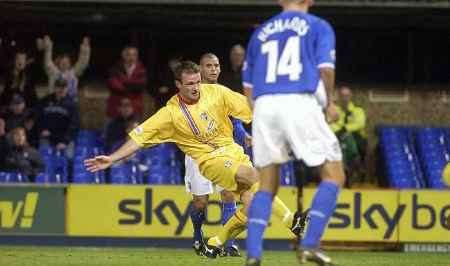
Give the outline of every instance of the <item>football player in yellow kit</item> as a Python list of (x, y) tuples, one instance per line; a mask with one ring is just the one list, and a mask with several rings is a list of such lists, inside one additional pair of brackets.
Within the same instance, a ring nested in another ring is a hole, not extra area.
[[(201, 84), (200, 66), (190, 61), (183, 61), (175, 71), (175, 83), (180, 92), (173, 96), (163, 108), (129, 133), (130, 139), (117, 150), (108, 156), (104, 155), (85, 160), (86, 169), (93, 172), (105, 169), (117, 162), (131, 155), (140, 149), (166, 142), (174, 142), (186, 154), (193, 158), (199, 166), (201, 174), (210, 180), (216, 185), (234, 193), (242, 202), (244, 206), (232, 216), (216, 236), (212, 237), (204, 247), (203, 252), (205, 256), (215, 258), (221, 251), (221, 247), (228, 239), (236, 236), (246, 228), (247, 218), (246, 213), (253, 194), (258, 188), (259, 179), (257, 170), (253, 167), (249, 158), (244, 152), (242, 147), (234, 142), (232, 132), (233, 128), (230, 116), (247, 123), (251, 121), (252, 115), (250, 107), (246, 97), (218, 84)], [(303, 230), (307, 215), (299, 212), (292, 213), (280, 199), (275, 196), (274, 201), (273, 212), (294, 234), (299, 235)]]

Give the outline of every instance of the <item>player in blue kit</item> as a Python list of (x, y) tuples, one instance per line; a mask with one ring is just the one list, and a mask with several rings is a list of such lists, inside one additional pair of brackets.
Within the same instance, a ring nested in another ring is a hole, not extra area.
[[(327, 124), (327, 120), (333, 120), (337, 118), (336, 108), (331, 98), (334, 88), (335, 74), (334, 70), (335, 60), (335, 37), (333, 29), (325, 20), (307, 13), (313, 0), (278, 0), (284, 10), (260, 26), (253, 34), (248, 44), (247, 55), (243, 70), (243, 82), (246, 93), (253, 105), (253, 152), (255, 165), (260, 171), (260, 189), (254, 196), (248, 211), (247, 265), (261, 265), (263, 234), (270, 217), (273, 197), (277, 192), (279, 184), (279, 166), (293, 157), (302, 160), (309, 166), (318, 166), (322, 180), (312, 202), (309, 213), (310, 222), (304, 237), (301, 241), (298, 256), (301, 263), (312, 261), (320, 265), (331, 265), (331, 259), (319, 250), (320, 240), (328, 222), (335, 209), (337, 198), (345, 179), (342, 163), (342, 155), (337, 138)], [(325, 116), (314, 94), (321, 78), (324, 83), (328, 100), (325, 109)]]

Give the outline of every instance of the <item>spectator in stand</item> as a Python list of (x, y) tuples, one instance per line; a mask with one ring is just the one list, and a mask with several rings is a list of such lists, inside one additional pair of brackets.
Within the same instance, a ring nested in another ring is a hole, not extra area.
[(364, 164), (367, 144), (366, 123), (366, 115), (364, 109), (354, 104), (352, 100), (352, 92), (350, 88), (345, 85), (338, 90), (338, 102), (337, 111), (339, 115), (339, 119), (335, 122), (331, 124), (331, 127), (340, 141), (347, 177), (347, 186), (350, 187), (354, 182), (363, 182), (365, 177)]
[(8, 150), (8, 145), (6, 135), (6, 131), (5, 126), (6, 124), (3, 118), (0, 118), (0, 155), (1, 153), (0, 160), (0, 165), (4, 165), (4, 161), (6, 157), (7, 156), (5, 156)]
[(68, 54), (59, 54), (53, 62), (53, 42), (47, 34), (42, 41), (39, 39), (37, 40), (38, 46), (42, 46), (44, 50), (44, 65), (48, 78), (49, 93), (53, 93), (55, 90), (55, 81), (62, 78), (66, 80), (68, 85), (68, 95), (76, 100), (78, 96), (78, 89), (79, 79), (87, 68), (88, 67), (91, 53), (90, 40), (88, 37), (84, 37), (81, 44), (77, 61), (73, 66), (71, 58)]
[(29, 145), (27, 141), (25, 129), (21, 127), (19, 127), (12, 130), (10, 134), (11, 138), (11, 145), (7, 152), (6, 152), (4, 161), (1, 167), (1, 171), (10, 172), (18, 172), (28, 177), (30, 181), (34, 181), (34, 177), (44, 170), (44, 164), (42, 159), (39, 153), (33, 148)]
[(168, 66), (161, 76), (159, 82), (158, 88), (155, 92), (154, 95), (158, 109), (164, 106), (171, 97), (177, 93), (177, 90), (173, 81), (173, 77), (175, 68), (179, 65), (182, 60), (182, 56), (174, 56), (168, 60)]
[(36, 113), (34, 112), (26, 112), (25, 119), (23, 125), (26, 131), (27, 136), (27, 140), (30, 145), (35, 148), (38, 148), (39, 144), (39, 134), (38, 127), (36, 123)]
[(25, 100), (27, 106), (32, 107), (37, 103), (37, 99), (35, 85), (35, 79), (31, 73), (30, 66), (35, 59), (29, 59), (26, 53), (22, 51), (20, 51), (15, 54), (14, 64), (10, 71), (5, 72), (5, 86), (3, 91), (0, 96), (0, 106), (8, 106), (11, 101), (12, 97), (16, 94), (20, 94)]
[(135, 115), (133, 107), (130, 99), (126, 98), (122, 98), (118, 110), (118, 116), (110, 121), (107, 125), (104, 133), (105, 137), (105, 149), (107, 152), (111, 152), (115, 146), (116, 148), (118, 143), (123, 144), (124, 140), (126, 140), (127, 134), (128, 134), (127, 127), (130, 123), (136, 123), (138, 120), (136, 115)]
[[(126, 141), (130, 139), (129, 135), (127, 134), (129, 133), (138, 126), (140, 122), (137, 120), (130, 120), (126, 122), (124, 132), (126, 132), (125, 136), (121, 139), (119, 139), (112, 145), (111, 150), (115, 150), (125, 143)], [(128, 157), (129, 158), (124, 159), (125, 161), (130, 160), (132, 160), (139, 163), (139, 162), (143, 161), (142, 154), (138, 152), (132, 156)]]
[(59, 150), (66, 150), (67, 156), (72, 159), (73, 153), (73, 142), (79, 128), (79, 117), (77, 104), (73, 97), (68, 95), (68, 82), (64, 79), (58, 79), (55, 83), (55, 92), (44, 98), (41, 103), (38, 122), (40, 138), (40, 144), (50, 144), (54, 146)]
[(26, 109), (26, 104), (24, 99), (21, 95), (17, 94), (16, 94), (12, 96), (9, 106), (9, 109), (4, 116), (6, 120), (6, 131), (8, 132), (15, 128), (23, 126), (28, 112)]
[(230, 67), (224, 70), (221, 74), (219, 79), (219, 83), (224, 85), (229, 88), (235, 91), (243, 94), (242, 77), (241, 72), (245, 58), (245, 49), (241, 44), (236, 44), (231, 48), (230, 53)]
[(121, 60), (110, 72), (108, 82), (108, 86), (110, 90), (110, 94), (107, 105), (107, 115), (112, 118), (117, 117), (119, 112), (118, 107), (120, 105), (121, 99), (126, 98), (130, 99), (134, 110), (138, 116), (142, 116), (143, 110), (143, 94), (147, 85), (147, 75), (145, 67), (139, 60), (138, 48), (132, 46), (126, 46), (122, 51)]

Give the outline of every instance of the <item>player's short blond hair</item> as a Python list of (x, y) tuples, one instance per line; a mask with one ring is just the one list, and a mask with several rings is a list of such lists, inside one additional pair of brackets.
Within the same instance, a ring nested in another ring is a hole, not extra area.
[(183, 61), (175, 68), (174, 72), (174, 76), (175, 80), (181, 81), (182, 75), (183, 73), (188, 74), (193, 74), (200, 73), (200, 66), (195, 63), (191, 61)]

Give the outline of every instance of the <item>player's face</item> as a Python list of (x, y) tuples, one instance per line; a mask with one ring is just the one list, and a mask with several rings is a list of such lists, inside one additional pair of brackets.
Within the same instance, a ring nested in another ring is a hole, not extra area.
[(217, 83), (221, 70), (219, 61), (217, 57), (213, 57), (215, 58), (204, 58), (201, 63), (200, 67), (202, 80), (206, 83), (212, 84)]
[(200, 96), (200, 92), (201, 74), (199, 73), (182, 73), (181, 79), (180, 81), (176, 80), (176, 85), (182, 98), (186, 101), (191, 102), (197, 102)]

